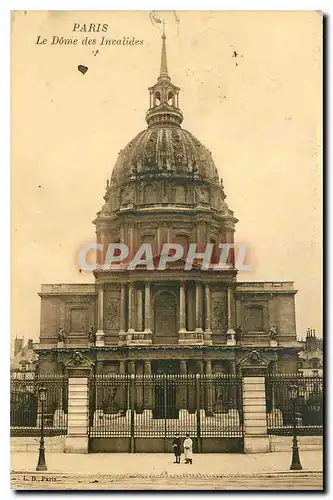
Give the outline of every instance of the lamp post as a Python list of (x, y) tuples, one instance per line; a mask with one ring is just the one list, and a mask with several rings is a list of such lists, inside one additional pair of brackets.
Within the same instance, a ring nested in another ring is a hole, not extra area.
[(36, 471), (46, 471), (47, 469), (45, 458), (44, 434), (44, 403), (46, 400), (46, 395), (47, 391), (46, 387), (42, 386), (41, 386), (38, 391), (39, 400), (41, 404), (41, 418), (40, 439), (39, 454), (37, 468), (36, 466)]
[(292, 453), (292, 462), (289, 470), (302, 470), (302, 466), (300, 462), (298, 443), (297, 439), (296, 418), (296, 403), (298, 395), (298, 389), (297, 385), (292, 385), (288, 387), (288, 388), (292, 402), (293, 429)]

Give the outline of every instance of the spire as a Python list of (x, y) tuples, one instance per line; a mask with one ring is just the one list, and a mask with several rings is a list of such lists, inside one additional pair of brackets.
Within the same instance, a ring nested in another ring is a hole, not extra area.
[(146, 116), (146, 120), (149, 127), (157, 125), (180, 126), (183, 120), (183, 116), (181, 111), (179, 108), (179, 94), (180, 88), (176, 86), (171, 82), (171, 78), (168, 74), (166, 48), (166, 37), (163, 24), (162, 44), (161, 59), (160, 74), (155, 85), (149, 88), (150, 97), (149, 106)]
[(170, 79), (170, 78), (168, 74), (167, 62), (166, 45), (166, 37), (164, 29), (164, 21), (163, 23), (163, 27), (162, 42), (161, 61), (160, 74), (159, 78), (166, 78)]

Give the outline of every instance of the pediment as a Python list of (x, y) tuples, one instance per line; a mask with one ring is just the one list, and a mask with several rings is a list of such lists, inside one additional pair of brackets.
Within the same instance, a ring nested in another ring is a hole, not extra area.
[(79, 351), (75, 351), (64, 363), (66, 369), (71, 368), (86, 369), (84, 368), (90, 369), (94, 364), (89, 358), (85, 356)]
[(253, 349), (253, 351), (240, 360), (238, 364), (241, 369), (248, 368), (268, 368), (269, 362), (269, 360), (257, 351)]

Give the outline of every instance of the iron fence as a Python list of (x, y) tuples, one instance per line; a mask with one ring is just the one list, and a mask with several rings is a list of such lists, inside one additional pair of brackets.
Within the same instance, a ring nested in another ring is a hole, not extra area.
[(90, 380), (90, 408), (89, 431), (90, 437), (139, 438), (172, 438), (177, 432), (181, 435), (189, 434), (194, 438), (223, 437), (243, 437), (242, 387), (241, 378), (235, 375), (179, 375), (175, 374), (131, 375), (106, 374), (93, 376)]
[[(291, 435), (295, 418), (295, 420), (298, 435), (321, 435), (323, 431), (323, 394), (322, 377), (316, 376), (302, 376), (298, 374), (293, 375), (289, 374), (274, 374), (266, 377), (266, 401), (267, 423), (268, 433), (278, 435)], [(291, 393), (291, 387), (296, 385), (296, 398), (292, 400)]]
[(42, 386), (46, 388), (46, 399), (44, 403), (44, 432), (46, 436), (63, 435), (67, 433), (68, 384), (68, 378), (64, 375), (37, 375), (27, 378), (23, 378), (15, 374), (11, 374), (10, 397), (10, 423), (12, 436), (36, 436), (40, 434), (41, 420), (41, 403), (39, 399), (38, 389)]

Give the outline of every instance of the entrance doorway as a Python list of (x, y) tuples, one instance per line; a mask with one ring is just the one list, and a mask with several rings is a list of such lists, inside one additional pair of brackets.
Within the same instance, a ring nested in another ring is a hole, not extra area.
[(154, 308), (154, 344), (173, 344), (178, 342), (177, 323), (177, 304), (175, 295), (170, 291), (166, 290), (156, 294)]

